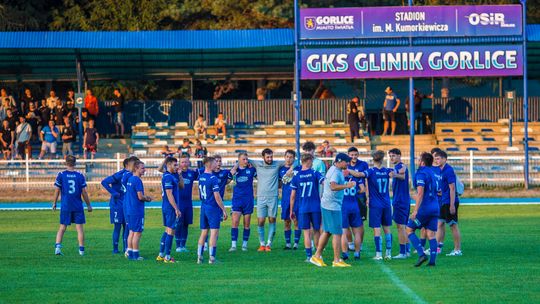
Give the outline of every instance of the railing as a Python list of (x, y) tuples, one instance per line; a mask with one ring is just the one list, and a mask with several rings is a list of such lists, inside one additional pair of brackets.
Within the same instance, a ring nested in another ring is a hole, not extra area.
[[(448, 163), (452, 165), (462, 181), (470, 188), (489, 186), (518, 186), (523, 185), (524, 174), (523, 169), (524, 156), (481, 156), (470, 150), (470, 155), (449, 157)], [(43, 160), (25, 159), (27, 160), (0, 161), (0, 190), (31, 190), (50, 189), (58, 172), (65, 169), (64, 160)], [(106, 159), (84, 160), (78, 160), (76, 169), (85, 174), (88, 184), (98, 187), (102, 179), (121, 169), (124, 155), (117, 154), (113, 157)], [(146, 184), (159, 189), (161, 175), (157, 170), (163, 160), (162, 158), (144, 158), (147, 169), (144, 180)], [(540, 185), (540, 154), (536, 153), (530, 157), (530, 179), (532, 185)], [(232, 167), (236, 161), (237, 157), (223, 157), (223, 167)], [(366, 161), (373, 165), (368, 155), (363, 155), (359, 158)], [(200, 166), (200, 160), (192, 159), (192, 167)], [(409, 157), (405, 155), (401, 158), (407, 164)], [(332, 158), (323, 158), (330, 165)], [(385, 165), (391, 166), (388, 157)]]

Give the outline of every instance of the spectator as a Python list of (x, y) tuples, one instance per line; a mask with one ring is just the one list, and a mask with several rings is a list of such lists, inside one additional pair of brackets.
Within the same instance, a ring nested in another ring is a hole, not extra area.
[(400, 100), (397, 96), (393, 91), (391, 87), (387, 87), (385, 91), (386, 95), (383, 106), (383, 112), (384, 126), (383, 135), (387, 135), (387, 131), (390, 122), (391, 128), (391, 135), (394, 136), (396, 127), (395, 114), (400, 104)]
[(7, 99), (1, 99), (0, 110), (0, 121), (2, 121), (6, 118), (7, 114), (6, 113), (9, 108), (10, 110), (9, 100)]
[[(424, 123), (423, 118), (422, 107), (422, 103), (423, 99), (428, 98), (433, 98), (433, 94), (427, 95), (421, 93), (414, 87), (414, 113), (415, 131), (419, 134), (423, 134), (423, 129), (424, 131), (423, 125)], [(405, 105), (407, 118), (407, 125), (410, 126), (409, 107), (409, 97), (407, 97)]]
[(351, 142), (354, 142), (354, 137), (360, 139), (359, 125), (364, 116), (362, 107), (359, 104), (359, 98), (355, 96), (348, 104), (347, 107), (348, 120), (351, 136)]
[(28, 110), (25, 117), (28, 123), (31, 125), (33, 133), (32, 135), (33, 137), (37, 137), (38, 133), (38, 126), (41, 120), (40, 114), (38, 110), (36, 108), (36, 104), (30, 101)]
[(76, 138), (76, 131), (72, 124), (71, 123), (70, 119), (68, 116), (64, 116), (64, 125), (62, 129), (62, 140), (63, 144), (62, 149), (62, 154), (64, 159), (69, 155), (73, 155), (72, 145)]
[(59, 131), (55, 124), (53, 120), (48, 121), (48, 125), (43, 128), (40, 133), (41, 137), (42, 144), (41, 151), (39, 155), (39, 159), (43, 159), (43, 158), (48, 151), (52, 154), (52, 158), (55, 158), (56, 156), (57, 140), (59, 135)]
[(324, 140), (322, 144), (317, 148), (317, 154), (321, 157), (333, 157), (334, 153), (336, 153), (336, 149), (335, 148), (330, 146), (330, 144), (328, 140)]
[(161, 155), (165, 158), (170, 157), (174, 157), (175, 152), (173, 150), (169, 149), (171, 148), (167, 145), (166, 144), (161, 152)]
[(71, 125), (75, 127), (78, 123), (78, 110), (75, 106), (75, 100), (70, 98), (68, 95), (68, 99), (66, 101), (65, 108), (65, 112), (64, 114), (68, 117), (69, 117)]
[(68, 94), (66, 99), (66, 103), (70, 101), (72, 101), (74, 105), (75, 101), (75, 93), (73, 89), (69, 89), (68, 92)]
[(189, 139), (184, 137), (182, 145), (178, 147), (177, 153), (178, 153), (180, 157), (184, 155), (186, 155), (191, 156), (192, 150), (190, 145), (191, 143)]
[(201, 133), (203, 134), (203, 138), (206, 139), (207, 137), (207, 124), (204, 118), (203, 114), (199, 114), (198, 118), (195, 123), (194, 127), (195, 133), (195, 135), (197, 139), (199, 138)]
[(38, 101), (32, 96), (32, 93), (30, 89), (26, 88), (24, 92), (24, 96), (20, 98), (20, 110), (22, 114), (24, 114), (28, 112), (31, 102), (32, 104)]
[(207, 156), (208, 154), (207, 148), (202, 146), (202, 142), (198, 139), (197, 138), (195, 145), (195, 157), (198, 158), (203, 158)]
[(116, 135), (117, 137), (122, 136), (123, 138), (124, 134), (124, 106), (125, 100), (123, 96), (120, 92), (119, 89), (115, 89), (114, 92), (115, 98), (112, 103), (112, 107), (113, 106), (115, 111), (114, 122), (116, 130)]
[(47, 100), (43, 99), (41, 105), (38, 109), (39, 117), (40, 115), (40, 120), (38, 129), (38, 133), (40, 133), (42, 128), (46, 126), (47, 126), (49, 120), (51, 119), (51, 115), (52, 111), (48, 106), (47, 104)]
[(7, 94), (7, 90), (5, 88), (1, 88), (3, 89), (0, 89), (0, 98), (2, 101), (2, 103), (3, 105), (5, 100), (7, 104), (7, 108), (11, 108), (16, 109), (16, 103), (14, 98), (13, 97), (13, 96)]
[(11, 154), (13, 149), (13, 145), (15, 137), (14, 129), (11, 129), (7, 120), (2, 121), (2, 129), (0, 132), (0, 147), (3, 154), (3, 159), (6, 160), (11, 159)]
[(94, 126), (95, 123), (93, 119), (88, 120), (88, 127), (85, 129), (84, 134), (83, 146), (84, 148), (84, 159), (87, 159), (87, 153), (91, 153), (91, 159), (94, 159), (97, 151), (97, 147), (99, 143), (99, 135), (96, 128)]
[(47, 98), (46, 103), (47, 107), (49, 107), (49, 109), (53, 110), (57, 103), (57, 99), (58, 100), (60, 99), (56, 96), (56, 92), (53, 90), (50, 91), (50, 96)]
[[(312, 169), (324, 175), (326, 174), (326, 166), (324, 162), (320, 159), (316, 157), (314, 157), (312, 167)], [(302, 150), (306, 153), (310, 154), (314, 156), (314, 155), (316, 148), (315, 144), (311, 141), (306, 141), (302, 146)]]
[(83, 131), (84, 129), (85, 131), (89, 124), (90, 116), (88, 110), (85, 108), (84, 107), (81, 111), (81, 115), (83, 127)]
[(90, 118), (95, 120), (97, 118), (99, 111), (99, 107), (97, 98), (95, 97), (90, 89), (86, 90), (86, 95), (84, 100), (85, 104), (85, 108), (89, 111), (88, 112)]
[(63, 126), (64, 122), (64, 116), (67, 116), (67, 111), (62, 102), (59, 98), (57, 101), (56, 99), (56, 104), (53, 110), (53, 119), (55, 123), (59, 130), (61, 130)]
[(9, 124), (10, 129), (15, 130), (17, 125), (17, 119), (13, 114), (13, 110), (10, 108), (9, 107), (6, 111), (6, 116), (5, 120), (7, 120)]
[(16, 129), (16, 138), (17, 154), (17, 158), (24, 159), (27, 153), (30, 159), (32, 155), (31, 151), (31, 147), (29, 143), (31, 138), (32, 132), (32, 128), (30, 124), (26, 122), (25, 116), (19, 116), (19, 124)]
[(215, 138), (216, 140), (219, 136), (219, 134), (223, 134), (223, 138), (225, 141), (226, 137), (226, 120), (225, 120), (222, 112), (220, 112), (219, 111), (218, 116), (215, 120), (214, 126), (216, 135)]

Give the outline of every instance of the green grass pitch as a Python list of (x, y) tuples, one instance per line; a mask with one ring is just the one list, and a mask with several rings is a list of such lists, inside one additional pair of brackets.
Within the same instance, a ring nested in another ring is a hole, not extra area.
[[(148, 259), (141, 262), (128, 262), (123, 256), (111, 254), (111, 227), (106, 209), (87, 214), (86, 237), (86, 256), (78, 257), (75, 228), (71, 226), (66, 233), (62, 258), (53, 254), (58, 214), (51, 211), (0, 211), (0, 303), (50, 302), (55, 303), (126, 303), (130, 302), (227, 303), (485, 303), (540, 303), (540, 205), (523, 206), (462, 206), (460, 210), (464, 257), (439, 257), (435, 268), (422, 267), (418, 269), (413, 267), (416, 256), (408, 260), (377, 262), (372, 260), (374, 245), (371, 231), (367, 230), (365, 243), (367, 248), (359, 262), (352, 261), (353, 267), (347, 269), (319, 268), (305, 263), (303, 247), (296, 251), (283, 251), (284, 239), (280, 221), (273, 252), (260, 254), (255, 250), (258, 244), (257, 229), (253, 223), (249, 252), (227, 253), (230, 243), (230, 220), (224, 224), (220, 235), (217, 258), (223, 263), (216, 265), (197, 265), (195, 251), (199, 231), (196, 224), (190, 231), (188, 246), (191, 252), (186, 254), (173, 253), (178, 264), (163, 264), (155, 262), (162, 228), (160, 210), (147, 210), (146, 223), (141, 243), (141, 255)], [(444, 252), (450, 252), (452, 242), (448, 229)], [(397, 255), (398, 245), (394, 229), (393, 253)], [(329, 246), (324, 255), (328, 262), (332, 254)]]

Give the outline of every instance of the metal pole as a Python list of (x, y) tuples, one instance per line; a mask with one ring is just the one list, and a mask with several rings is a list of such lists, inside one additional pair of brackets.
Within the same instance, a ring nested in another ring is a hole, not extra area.
[[(79, 143), (79, 147), (81, 152), (84, 153), (83, 140), (83, 126), (82, 115), (82, 111), (81, 107), (78, 107), (78, 118), (79, 124), (78, 122)], [(80, 94), (83, 92), (81, 91), (83, 79), (81, 65), (79, 59), (76, 59), (77, 84), (77, 93)]]
[[(415, 173), (415, 120), (414, 103), (415, 105), (414, 96), (414, 80), (411, 76), (409, 79), (409, 106), (410, 138), (410, 162), (409, 169), (412, 177), (414, 177)], [(412, 0), (408, 0), (409, 7), (413, 6)], [(412, 38), (410, 35), (409, 40), (409, 45), (412, 46)]]
[(469, 164), (470, 168), (469, 173), (470, 189), (473, 189), (473, 175), (474, 157), (474, 151), (471, 150), (470, 152), (469, 159)]
[(522, 33), (523, 35), (523, 91), (523, 102), (524, 136), (524, 148), (525, 152), (524, 167), (524, 185), (525, 189), (529, 189), (529, 156), (528, 133), (528, 119), (529, 121), (528, 112), (528, 98), (527, 67), (527, 33), (526, 29), (527, 25), (526, 16), (526, 0), (521, 0), (522, 5), (523, 25)]
[(300, 154), (300, 108), (301, 102), (300, 79), (300, 68), (301, 66), (299, 50), (299, 32), (300, 28), (299, 19), (299, 0), (294, 0), (294, 7), (295, 29), (295, 66), (294, 71), (295, 87), (293, 96), (295, 104), (294, 108), (295, 110), (295, 142), (296, 152), (299, 158)]
[(120, 171), (120, 161), (121, 161), (120, 157), (120, 153), (118, 151), (116, 154), (116, 167), (117, 171)]
[(513, 102), (507, 102), (509, 109), (509, 129), (508, 127), (509, 133), (509, 142), (508, 146), (511, 147), (512, 147), (513, 143), (512, 144), (513, 138)]
[(29, 182), (30, 184), (29, 175), (29, 157), (28, 153), (25, 153), (25, 167), (26, 185), (26, 191), (29, 192)]

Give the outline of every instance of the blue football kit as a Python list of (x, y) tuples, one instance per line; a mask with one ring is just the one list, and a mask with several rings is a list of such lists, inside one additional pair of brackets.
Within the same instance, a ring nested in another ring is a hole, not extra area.
[(72, 223), (79, 224), (86, 224), (85, 220), (84, 209), (81, 197), (83, 189), (87, 186), (85, 178), (80, 172), (66, 170), (58, 173), (54, 185), (60, 190), (61, 196), (60, 224), (69, 225)]
[(298, 208), (299, 212), (298, 216), (299, 226), (302, 229), (310, 229), (312, 225), (314, 230), (320, 230), (321, 220), (321, 201), (319, 191), (319, 185), (324, 181), (324, 176), (320, 173), (311, 169), (307, 170), (300, 170), (293, 178), (290, 185), (291, 189), (296, 191), (296, 199), (295, 204), (299, 204)]

